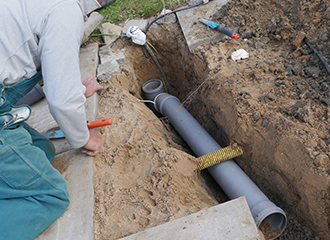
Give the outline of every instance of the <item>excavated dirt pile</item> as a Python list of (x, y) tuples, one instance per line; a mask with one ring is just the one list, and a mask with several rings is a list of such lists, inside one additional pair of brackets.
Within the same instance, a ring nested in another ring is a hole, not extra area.
[[(148, 31), (147, 38), (158, 51), (157, 57), (171, 85), (173, 95), (178, 97), (187, 109), (222, 147), (235, 143), (244, 147), (244, 155), (234, 160), (273, 202), (284, 210), (288, 217), (288, 227), (278, 239), (330, 239), (330, 121), (330, 74), (316, 53), (304, 42), (305, 38), (326, 60), (330, 60), (330, 1), (285, 0), (281, 1), (243, 0), (232, 0), (213, 16), (213, 20), (225, 24), (227, 28), (239, 27), (240, 40), (227, 40), (198, 47), (190, 54), (178, 24), (170, 24)], [(120, 71), (100, 83), (104, 86), (99, 106), (99, 118), (113, 117), (113, 126), (100, 129), (104, 142), (101, 152), (94, 160), (95, 214), (95, 239), (117, 239), (207, 208), (228, 200), (204, 170), (201, 174), (196, 169), (196, 158), (164, 117), (157, 116), (143, 103), (142, 85), (148, 80), (161, 78), (159, 71), (152, 59), (147, 59), (141, 48), (130, 41), (117, 40), (112, 50), (125, 49), (126, 60)], [(237, 49), (245, 49), (249, 54), (249, 58), (235, 61), (231, 60), (231, 54)]]

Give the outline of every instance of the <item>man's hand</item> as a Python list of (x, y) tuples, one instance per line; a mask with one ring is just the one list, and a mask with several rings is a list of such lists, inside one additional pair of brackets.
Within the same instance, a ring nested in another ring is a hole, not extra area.
[(90, 77), (90, 78), (84, 81), (83, 82), (82, 84), (86, 87), (85, 96), (87, 98), (93, 95), (96, 91), (104, 89), (103, 88), (103, 86), (99, 85), (95, 85), (97, 78), (95, 77)]
[(101, 135), (97, 132), (89, 130), (90, 136), (90, 137), (87, 143), (84, 145), (82, 150), (80, 151), (83, 153), (85, 153), (90, 156), (94, 156), (97, 155), (100, 150), (102, 144), (102, 140)]

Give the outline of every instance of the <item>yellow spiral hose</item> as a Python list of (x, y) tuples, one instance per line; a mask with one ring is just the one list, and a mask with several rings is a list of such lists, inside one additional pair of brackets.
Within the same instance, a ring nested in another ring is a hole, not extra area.
[(198, 158), (199, 161), (197, 167), (200, 170), (210, 167), (214, 165), (225, 161), (242, 155), (243, 153), (243, 148), (239, 146), (234, 147), (230, 146), (223, 148), (213, 152), (209, 153)]

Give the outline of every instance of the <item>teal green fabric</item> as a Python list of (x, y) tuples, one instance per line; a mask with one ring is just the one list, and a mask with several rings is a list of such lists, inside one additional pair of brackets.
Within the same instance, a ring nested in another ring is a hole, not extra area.
[(32, 139), (32, 145), (38, 147), (45, 152), (47, 158), (52, 165), (55, 155), (55, 148), (53, 144), (48, 138), (41, 134), (37, 131), (24, 122), (23, 124), (23, 126), (28, 132), (31, 135)]
[(42, 78), (42, 74), (40, 70), (39, 72), (32, 77), (32, 78), (19, 82), (12, 86), (4, 86), (0, 84), (0, 89), (4, 89), (2, 95), (11, 105), (15, 105), (15, 103), (33, 89), (33, 88)]
[[(11, 87), (9, 91), (6, 89), (1, 97), (5, 100), (0, 107), (0, 240), (31, 240), (38, 235), (59, 217), (60, 217), (69, 205), (69, 196), (65, 180), (61, 175), (51, 164), (55, 155), (55, 150), (51, 141), (23, 122), (18, 123), (10, 122), (4, 125), (5, 121), (1, 115), (9, 114), (10, 108), (20, 97), (13, 96), (17, 90), (23, 94), (34, 87), (35, 79), (32, 78), (19, 85), (19, 88)], [(6, 100), (10, 98), (10, 102)]]

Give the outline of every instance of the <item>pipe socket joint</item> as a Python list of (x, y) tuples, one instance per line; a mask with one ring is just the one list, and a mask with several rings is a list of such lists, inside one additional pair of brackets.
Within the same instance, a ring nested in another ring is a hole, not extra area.
[(161, 80), (157, 79), (152, 79), (143, 84), (142, 89), (145, 95), (146, 99), (153, 101), (156, 96), (161, 93), (164, 93), (163, 86), (163, 84)]

